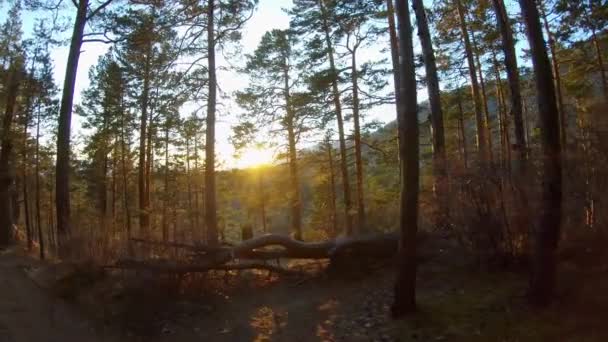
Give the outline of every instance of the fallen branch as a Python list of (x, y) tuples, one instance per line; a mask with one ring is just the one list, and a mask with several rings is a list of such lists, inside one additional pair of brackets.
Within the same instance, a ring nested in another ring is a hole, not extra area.
[[(294, 259), (330, 259), (333, 264), (349, 263), (354, 260), (377, 258), (390, 258), (396, 254), (398, 246), (398, 233), (388, 233), (386, 234), (376, 234), (353, 237), (343, 237), (323, 242), (304, 242), (296, 240), (284, 235), (271, 234), (259, 236), (242, 242), (233, 246), (221, 246), (217, 247), (200, 244), (196, 245), (182, 243), (151, 241), (140, 239), (130, 239), (134, 242), (152, 245), (186, 249), (192, 253), (192, 260), (186, 264), (166, 261), (154, 260), (143, 261), (127, 260), (117, 264), (116, 268), (146, 269), (160, 272), (175, 273), (203, 272), (211, 270), (246, 269), (263, 269), (279, 273), (284, 273), (289, 270), (275, 266), (269, 265), (259, 261), (274, 260), (283, 258)], [(255, 260), (256, 262), (243, 263), (238, 261)]]
[(123, 259), (112, 265), (103, 266), (103, 268), (110, 269), (117, 269), (149, 271), (159, 273), (175, 274), (198, 273), (206, 272), (216, 270), (230, 271), (235, 270), (253, 270), (251, 269), (264, 270), (285, 275), (296, 275), (301, 273), (295, 271), (268, 264), (260, 263), (246, 263), (224, 264), (209, 266), (203, 266), (196, 264), (186, 264), (163, 260), (153, 260), (142, 261), (127, 259)]

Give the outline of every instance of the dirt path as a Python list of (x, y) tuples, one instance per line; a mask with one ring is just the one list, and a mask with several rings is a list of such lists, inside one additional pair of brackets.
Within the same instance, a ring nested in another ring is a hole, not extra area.
[(97, 329), (69, 306), (60, 300), (53, 297), (40, 287), (26, 275), (25, 269), (32, 266), (32, 260), (21, 256), (10, 250), (0, 251), (0, 342), (38, 342), (42, 341), (55, 342), (69, 342), (76, 341), (81, 342), (116, 341)]

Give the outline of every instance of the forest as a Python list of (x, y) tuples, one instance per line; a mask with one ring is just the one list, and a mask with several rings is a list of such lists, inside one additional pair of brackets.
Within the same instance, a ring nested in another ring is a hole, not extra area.
[(608, 203), (601, 194), (608, 190), (608, 81), (608, 1), (599, 0), (0, 0), (0, 285), (0, 341), (80, 341), (606, 341), (608, 309)]

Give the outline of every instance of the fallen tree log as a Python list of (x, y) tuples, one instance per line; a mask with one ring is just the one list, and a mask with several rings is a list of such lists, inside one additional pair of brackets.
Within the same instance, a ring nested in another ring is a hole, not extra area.
[(182, 263), (160, 259), (143, 261), (139, 260), (124, 259), (119, 261), (112, 265), (107, 265), (103, 268), (110, 269), (117, 269), (134, 270), (149, 271), (164, 274), (176, 274), (199, 273), (217, 270), (225, 271), (240, 270), (252, 270), (250, 269), (264, 270), (285, 275), (296, 275), (301, 273), (270, 264), (252, 262), (231, 264), (205, 265), (186, 263)]
[[(286, 269), (271, 265), (260, 261), (284, 259), (329, 259), (332, 264), (350, 263), (350, 261), (374, 258), (389, 258), (397, 254), (399, 233), (387, 233), (385, 234), (375, 234), (353, 237), (342, 237), (332, 240), (321, 242), (304, 242), (296, 240), (284, 235), (270, 234), (259, 236), (242, 242), (233, 246), (221, 246), (215, 247), (202, 244), (189, 244), (169, 242), (150, 241), (141, 239), (130, 239), (134, 242), (174, 248), (182, 248), (192, 253), (192, 258), (187, 264), (181, 263), (165, 263), (129, 260), (117, 263), (116, 267), (137, 269), (139, 267), (147, 269), (155, 269), (160, 272), (186, 273), (191, 272), (201, 272), (226, 268), (235, 269), (264, 269), (282, 274)], [(259, 261), (251, 263), (234, 263), (238, 260)]]

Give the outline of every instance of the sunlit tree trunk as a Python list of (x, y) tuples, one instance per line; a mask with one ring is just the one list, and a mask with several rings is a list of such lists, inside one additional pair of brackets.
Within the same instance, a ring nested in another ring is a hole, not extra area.
[[(412, 6), (415, 13), (419, 37), (425, 66), (425, 73), (431, 111), (431, 117), (433, 152), (433, 160), (435, 176), (435, 189), (436, 199), (439, 204), (440, 217), (445, 218), (449, 217), (449, 206), (447, 200), (447, 171), (445, 147), (445, 140), (439, 81), (434, 51), (433, 47), (425, 8), (422, 0), (412, 0)], [(443, 226), (447, 223), (442, 220), (438, 224)]]
[(484, 118), (483, 113), (483, 107), (477, 75), (474, 55), (470, 40), (467, 23), (465, 17), (465, 10), (462, 4), (462, 0), (455, 0), (456, 5), (459, 18), (460, 28), (465, 49), (465, 52), (468, 65), (474, 108), (477, 130), (477, 142), (479, 162), (484, 166), (489, 159), (489, 152), (486, 135), (487, 127), (487, 123)]
[(511, 116), (513, 119), (514, 124), (517, 159), (524, 163), (526, 144), (523, 124), (521, 90), (519, 78), (519, 73), (513, 33), (505, 5), (504, 0), (492, 0), (495, 14), (497, 19), (497, 23), (501, 36), (502, 49), (505, 57), (505, 64), (508, 80), (510, 92)]
[(325, 35), (325, 40), (329, 62), (329, 66), (332, 77), (332, 92), (335, 109), (338, 129), (341, 163), (340, 162), (342, 177), (344, 202), (346, 235), (353, 235), (353, 217), (348, 167), (348, 161), (342, 110), (340, 94), (338, 87), (338, 72), (335, 64), (333, 43), (331, 41), (328, 14), (323, 0), (318, 0), (319, 5), (322, 17), (323, 28)]
[(334, 163), (333, 156), (332, 152), (333, 148), (330, 141), (330, 137), (328, 134), (327, 139), (326, 147), (328, 156), (328, 165), (330, 180), (329, 184), (330, 188), (329, 190), (330, 198), (330, 220), (332, 229), (331, 236), (333, 237), (337, 236), (338, 232), (337, 216), (336, 203), (336, 189), (334, 169)]
[(484, 123), (486, 131), (488, 155), (488, 160), (492, 163), (494, 158), (493, 157), (493, 139), (491, 125), (491, 120), (488, 106), (488, 102), (483, 69), (480, 59), (480, 52), (477, 43), (475, 34), (472, 31), (471, 37), (476, 64), (479, 78), (479, 82), (481, 98), (483, 106), (484, 119)]
[(216, 195), (215, 168), (215, 136), (216, 106), (217, 88), (216, 73), (214, 20), (215, 6), (215, 0), (209, 0), (207, 12), (207, 48), (208, 70), (208, 81), (209, 87), (207, 105), (206, 130), (205, 153), (205, 223), (207, 234), (207, 243), (213, 246), (218, 245), (219, 241), (218, 237)]

